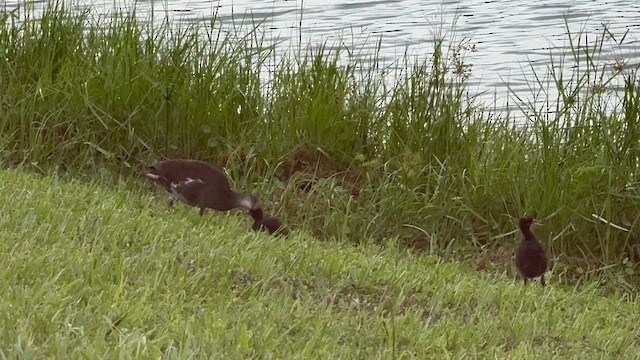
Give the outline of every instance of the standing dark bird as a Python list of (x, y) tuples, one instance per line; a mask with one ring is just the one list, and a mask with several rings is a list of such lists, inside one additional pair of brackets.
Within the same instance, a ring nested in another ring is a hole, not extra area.
[(282, 222), (278, 219), (274, 217), (264, 217), (263, 210), (260, 208), (248, 210), (254, 221), (252, 228), (255, 231), (266, 231), (270, 234), (282, 235), (286, 237), (289, 235), (289, 230), (283, 226)]
[(204, 215), (204, 209), (209, 208), (220, 211), (227, 211), (235, 208), (252, 209), (259, 208), (259, 201), (253, 195), (236, 193), (230, 187), (229, 181), (220, 170), (204, 162), (192, 160), (168, 160), (164, 161), (155, 161), (142, 175), (155, 181), (174, 197), (191, 206), (200, 208), (200, 215)]
[(546, 285), (544, 275), (547, 270), (548, 262), (545, 250), (540, 242), (535, 236), (530, 229), (531, 225), (538, 222), (532, 218), (519, 218), (519, 226), (523, 236), (523, 239), (516, 252), (515, 259), (515, 263), (517, 271), (524, 280), (525, 286), (528, 280), (537, 277), (541, 277), (541, 283), (543, 287)]

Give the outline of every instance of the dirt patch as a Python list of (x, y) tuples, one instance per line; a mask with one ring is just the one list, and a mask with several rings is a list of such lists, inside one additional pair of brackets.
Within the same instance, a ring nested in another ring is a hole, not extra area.
[(407, 239), (401, 240), (400, 244), (403, 248), (420, 252), (428, 252), (430, 245), (429, 240), (427, 236), (423, 234), (419, 234)]
[(295, 179), (300, 190), (308, 192), (319, 179), (335, 178), (339, 183), (343, 187), (350, 190), (352, 196), (357, 197), (367, 181), (366, 176), (360, 171), (348, 166), (342, 166), (332, 159), (326, 153), (319, 149), (311, 149), (301, 146), (297, 146), (289, 155), (283, 164), (278, 178), (286, 184)]
[(239, 269), (229, 270), (229, 276), (232, 283), (231, 287), (234, 291), (243, 292), (247, 289), (261, 284), (267, 289), (275, 290), (279, 292), (290, 290), (290, 295), (293, 300), (306, 300), (315, 302), (324, 306), (329, 306), (337, 311), (354, 311), (399, 316), (404, 314), (410, 309), (426, 307), (425, 299), (421, 296), (419, 289), (406, 289), (403, 293), (404, 297), (398, 302), (398, 293), (383, 286), (364, 286), (353, 282), (343, 283), (327, 288), (307, 279), (301, 279), (287, 275), (279, 276), (265, 279)]
[(493, 271), (497, 269), (503, 270), (507, 270), (511, 268), (518, 243), (513, 244), (505, 244), (486, 249), (477, 255), (476, 260), (476, 270), (481, 271)]
[(282, 172), (280, 175), (280, 180), (284, 181), (288, 181), (294, 174), (299, 173), (314, 179), (319, 178), (326, 178), (339, 172), (339, 171), (335, 163), (323, 152), (317, 149), (313, 150), (302, 147), (296, 147), (289, 155), (283, 165)]

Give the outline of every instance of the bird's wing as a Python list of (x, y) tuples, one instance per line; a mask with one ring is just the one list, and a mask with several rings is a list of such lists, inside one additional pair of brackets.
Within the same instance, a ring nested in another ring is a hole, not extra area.
[(202, 191), (206, 186), (205, 182), (199, 179), (187, 178), (183, 181), (177, 181), (170, 184), (171, 193), (181, 200), (189, 204), (193, 204), (198, 198)]

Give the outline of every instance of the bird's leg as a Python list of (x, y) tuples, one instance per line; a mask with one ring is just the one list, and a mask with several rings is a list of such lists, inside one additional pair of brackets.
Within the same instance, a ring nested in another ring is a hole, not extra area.
[(174, 199), (172, 196), (169, 200), (168, 204), (170, 208), (173, 208), (174, 203)]
[(541, 276), (541, 283), (542, 287), (545, 287), (546, 285), (544, 274)]
[(523, 277), (524, 281), (524, 285), (526, 286), (528, 282), (527, 280), (528, 280), (526, 276)]
[(199, 212), (200, 216), (203, 216), (204, 214), (205, 209), (206, 208), (202, 207)]

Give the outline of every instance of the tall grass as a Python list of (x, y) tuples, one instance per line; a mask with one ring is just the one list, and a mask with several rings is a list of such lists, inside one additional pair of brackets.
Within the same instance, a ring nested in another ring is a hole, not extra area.
[(86, 171), (101, 166), (136, 163), (150, 153), (172, 153), (186, 156), (224, 150), (223, 138), (232, 143), (241, 140), (243, 134), (250, 132), (262, 112), (259, 72), (266, 51), (258, 46), (248, 49), (251, 38), (239, 39), (208, 31), (206, 26), (194, 26), (181, 30), (168, 25), (152, 27), (138, 19), (135, 13), (118, 14), (112, 18), (93, 18), (56, 5), (45, 9), (39, 18), (29, 17), (19, 23), (15, 14), (6, 14), (2, 23), (3, 55), (7, 60), (2, 70), (3, 93), (9, 100), (4, 109), (3, 124), (13, 148), (29, 152), (14, 152), (14, 161), (36, 161), (48, 165), (65, 166), (63, 170)]
[[(545, 226), (536, 231), (548, 247), (559, 269), (582, 273), (618, 265), (633, 277), (640, 258), (637, 182), (640, 96), (637, 69), (605, 63), (598, 57), (611, 34), (604, 32), (596, 43), (585, 43), (581, 34), (572, 34), (569, 58), (552, 57), (549, 74), (531, 74), (532, 99), (516, 99), (529, 120), (518, 124), (508, 114), (488, 113), (467, 97), (466, 66), (455, 39), (435, 39), (432, 56), (425, 61), (402, 58), (398, 67), (389, 68), (323, 46), (300, 48), (282, 57), (262, 38), (260, 25), (243, 33), (223, 31), (215, 19), (180, 28), (169, 22), (153, 25), (140, 21), (134, 12), (103, 19), (53, 3), (41, 14), (18, 19), (16, 13), (4, 13), (0, 23), (0, 121), (2, 158), (6, 165), (29, 164), (47, 172), (52, 168), (75, 177), (113, 171), (127, 175), (139, 170), (145, 162), (158, 156), (198, 158), (226, 165), (237, 185), (258, 193), (271, 212), (279, 213), (294, 227), (307, 227), (320, 238), (383, 243), (394, 237), (437, 254), (455, 254), (461, 249), (511, 249), (516, 241), (514, 219), (526, 213), (541, 218)], [(275, 179), (292, 150), (306, 148), (316, 157), (301, 159), (299, 165), (319, 169), (316, 159), (329, 159), (320, 180), (301, 192), (298, 173), (288, 183)], [(548, 78), (558, 96), (548, 91)], [(623, 77), (624, 87), (612, 88)]]

